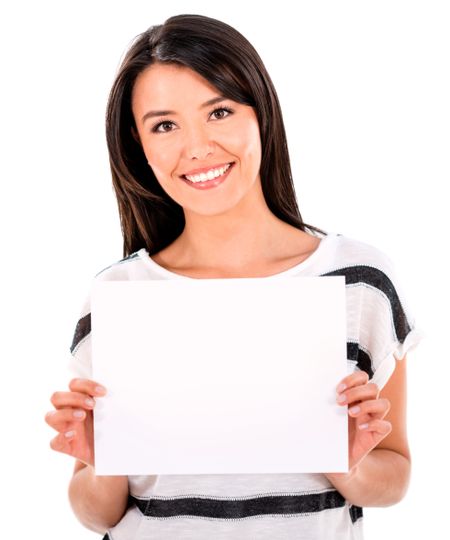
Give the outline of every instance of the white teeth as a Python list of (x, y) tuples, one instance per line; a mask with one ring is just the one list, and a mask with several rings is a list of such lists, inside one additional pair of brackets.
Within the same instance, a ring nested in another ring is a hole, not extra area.
[(198, 175), (184, 175), (188, 180), (195, 183), (198, 182), (203, 182), (207, 180), (211, 180), (220, 176), (224, 174), (232, 164), (228, 164), (222, 168), (216, 169), (211, 169), (206, 173), (202, 173)]

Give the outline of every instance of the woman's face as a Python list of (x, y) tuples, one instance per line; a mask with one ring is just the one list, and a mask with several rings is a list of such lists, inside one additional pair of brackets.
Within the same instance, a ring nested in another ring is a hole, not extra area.
[[(159, 64), (153, 64), (137, 76), (132, 95), (132, 109), (140, 141), (149, 164), (165, 192), (188, 212), (206, 215), (222, 214), (245, 200), (249, 204), (260, 188), (261, 143), (257, 118), (253, 108), (226, 98), (221, 99), (220, 92), (196, 72), (187, 67)], [(197, 178), (203, 180), (224, 171), (216, 170), (233, 162), (227, 173), (213, 180), (213, 188), (203, 189), (211, 184), (189, 182), (182, 175), (198, 174), (197, 169), (214, 170), (207, 176)], [(216, 98), (220, 98), (216, 103), (207, 103)]]

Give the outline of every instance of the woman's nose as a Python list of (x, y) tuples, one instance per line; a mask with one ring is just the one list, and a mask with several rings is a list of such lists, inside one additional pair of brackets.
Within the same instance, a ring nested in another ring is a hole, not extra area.
[(211, 139), (210, 134), (206, 128), (198, 127), (189, 129), (186, 133), (185, 142), (185, 150), (186, 154), (189, 159), (196, 158), (202, 160), (213, 151), (214, 145), (213, 141)]

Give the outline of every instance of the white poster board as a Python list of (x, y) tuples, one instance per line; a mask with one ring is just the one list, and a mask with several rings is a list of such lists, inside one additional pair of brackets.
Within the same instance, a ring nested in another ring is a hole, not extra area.
[(93, 379), (107, 387), (108, 394), (97, 400), (94, 417), (96, 475), (105, 475), (348, 472), (348, 425), (347, 408), (336, 404), (336, 386), (347, 373), (345, 276), (309, 277), (286, 276), (280, 279), (255, 278), (127, 281), (95, 281), (92, 291), (92, 345)]

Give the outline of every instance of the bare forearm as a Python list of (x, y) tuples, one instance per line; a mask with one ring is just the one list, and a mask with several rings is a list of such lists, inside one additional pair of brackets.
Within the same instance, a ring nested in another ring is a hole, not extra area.
[(408, 459), (394, 451), (383, 449), (374, 449), (364, 458), (351, 475), (337, 474), (327, 474), (328, 478), (340, 493), (352, 504), (363, 507), (382, 507), (397, 504), (405, 495), (408, 488), (410, 476), (410, 463)]
[(109, 528), (115, 525), (121, 518), (124, 514), (127, 507), (128, 495), (128, 478), (125, 476), (95, 476), (93, 467), (86, 466), (75, 473), (71, 480), (69, 488), (69, 497), (71, 505), (76, 516), (84, 526), (94, 531), (102, 534)]

